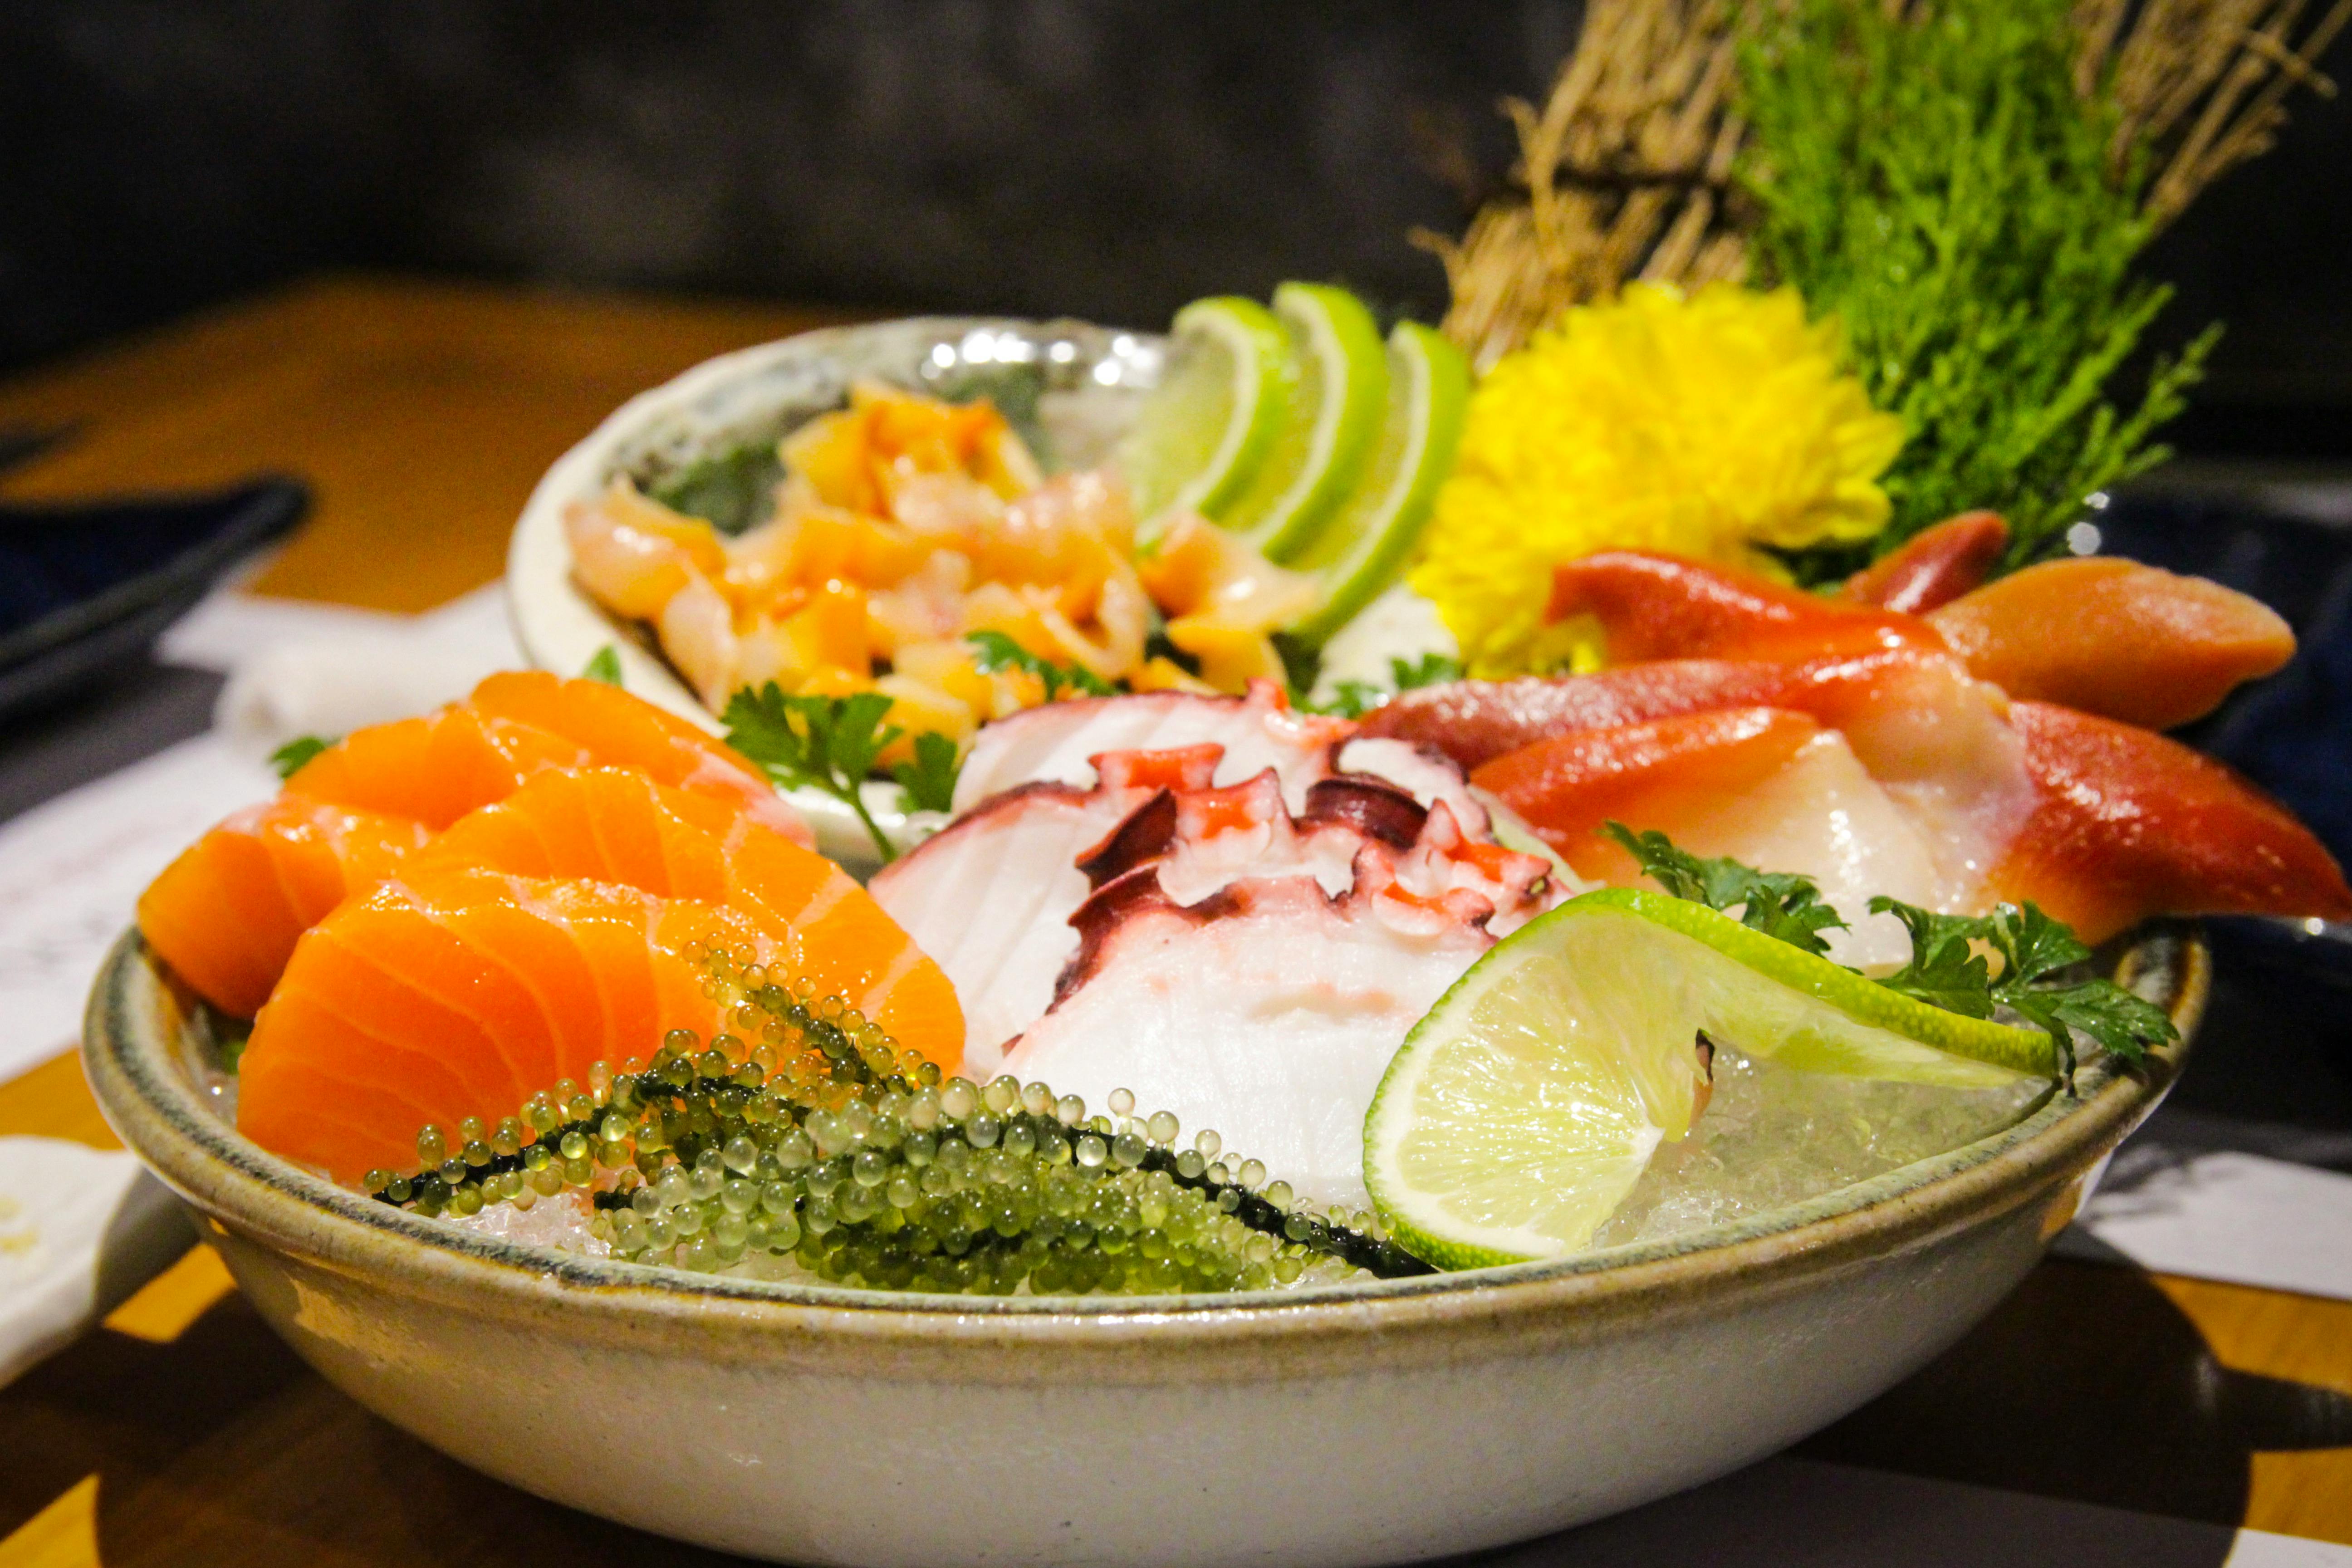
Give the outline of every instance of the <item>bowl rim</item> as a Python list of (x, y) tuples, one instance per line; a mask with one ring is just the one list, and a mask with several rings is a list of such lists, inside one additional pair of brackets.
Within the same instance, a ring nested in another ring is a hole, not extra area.
[[(2211, 959), (2198, 926), (2166, 921), (2145, 928), (2124, 951), (2123, 965), (2153, 987), (2183, 1037), (2130, 1071), (2098, 1058), (2019, 1122), (1975, 1142), (1781, 1210), (1675, 1237), (1555, 1259), (1403, 1279), (1224, 1295), (1049, 1298), (924, 1294), (824, 1284), (730, 1279), (513, 1243), (428, 1219), (335, 1184), (245, 1140), (213, 1111), (187, 1072), (189, 1003), (133, 928), (116, 942), (94, 985), (84, 1030), (83, 1064), (103, 1115), (127, 1145), (223, 1236), (242, 1233), (340, 1273), (364, 1275), (414, 1297), (469, 1309), (544, 1312), (551, 1300), (592, 1303), (603, 1331), (625, 1338), (728, 1321), (732, 1335), (804, 1337), (812, 1329), (908, 1346), (959, 1342), (1131, 1345), (1139, 1331), (1161, 1343), (1210, 1347), (1239, 1338), (1355, 1342), (1479, 1321), (1502, 1329), (1647, 1321), (1731, 1294), (1780, 1291), (1933, 1242), (2007, 1213), (2096, 1167), (2158, 1102), (2175, 1079), (2207, 999)], [(2070, 1218), (2086, 1181), (2043, 1218), (2044, 1241)]]

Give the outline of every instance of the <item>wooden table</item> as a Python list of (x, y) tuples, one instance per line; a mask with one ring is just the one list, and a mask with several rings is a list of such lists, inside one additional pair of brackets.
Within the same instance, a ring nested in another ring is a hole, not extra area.
[[(421, 610), (496, 576), (508, 529), (541, 469), (621, 400), (704, 356), (819, 323), (812, 311), (583, 298), (371, 280), (316, 283), (0, 389), (0, 425), (71, 426), (73, 436), (0, 485), (0, 495), (41, 495), (222, 481), (267, 467), (301, 473), (319, 495), (315, 519), (258, 581), (262, 591), (389, 609)], [(206, 1564), (365, 1564), (718, 1561), (543, 1503), (466, 1471), (364, 1413), (297, 1362), (236, 1293), (212, 1253), (200, 1247), (79, 1342), (0, 1394), (0, 1568)], [(1818, 1458), (2352, 1544), (2352, 1304), (2054, 1261), (1965, 1342), (1920, 1375), (1800, 1449)], [(41, 1132), (114, 1147), (70, 1057), (0, 1087), (0, 1133)]]

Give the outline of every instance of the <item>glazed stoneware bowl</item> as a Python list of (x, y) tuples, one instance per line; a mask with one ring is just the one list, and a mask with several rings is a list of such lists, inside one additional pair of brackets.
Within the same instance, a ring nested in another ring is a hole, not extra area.
[[(315, 1177), (240, 1139), (225, 1118), (208, 1034), (134, 934), (118, 945), (99, 980), (85, 1033), (85, 1068), (110, 1122), (187, 1205), (256, 1307), (323, 1376), (373, 1410), (467, 1464), (551, 1500), (709, 1546), (804, 1563), (1378, 1564), (1460, 1552), (1546, 1533), (1699, 1483), (1771, 1453), (1864, 1403), (1946, 1348), (2018, 1283), (2179, 1069), (2177, 1048), (2132, 1075), (2093, 1063), (2075, 1085), (2000, 1134), (1817, 1200), (1732, 1226), (1558, 1261), (1403, 1280), (1241, 1296), (1066, 1300), (900, 1295), (846, 1288), (738, 1282), (520, 1247), (398, 1210)], [(2208, 960), (2194, 933), (2158, 928), (2123, 956), (2122, 976), (2191, 1029), (2204, 997)], [(581, 1415), (609, 1438), (581, 1440)]]

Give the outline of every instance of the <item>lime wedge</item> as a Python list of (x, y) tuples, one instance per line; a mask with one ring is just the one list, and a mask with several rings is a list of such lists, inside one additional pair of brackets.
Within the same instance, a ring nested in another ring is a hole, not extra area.
[(1215, 296), (1192, 302), (1179, 312), (1173, 323), (1169, 370), (1145, 403), (1116, 458), (1128, 481), (1137, 517), (1147, 521), (1172, 508), (1213, 513), (1230, 504), (1256, 473), (1287, 419), (1297, 375), (1288, 334), (1272, 312), (1253, 300)]
[(1318, 578), (1319, 600), (1312, 612), (1288, 630), (1301, 644), (1317, 648), (1390, 584), (1421, 534), (1439, 489), (1453, 466), (1470, 390), (1470, 366), (1460, 350), (1433, 329), (1407, 321), (1392, 329), (1387, 345), (1388, 395), (1385, 421), (1356, 488), (1317, 537), (1290, 564)]
[(2048, 1036), (1947, 1012), (1891, 992), (1850, 971), (1752, 930), (1700, 904), (1641, 890), (1608, 889), (1577, 898), (1505, 939), (1477, 962), (1407, 1037), (1378, 1089), (1366, 1121), (1366, 1180), (1382, 1218), (1407, 1249), (1439, 1267), (1465, 1268), (1558, 1256), (1581, 1248), (1632, 1190), (1658, 1144), (1687, 1133), (1707, 1082), (1698, 1036), (1797, 1068), (1966, 1089), (1995, 1087), (2056, 1070)]
[(1376, 324), (1360, 300), (1337, 287), (1288, 282), (1277, 287), (1273, 304), (1291, 339), (1298, 376), (1287, 416), (1254, 478), (1228, 506), (1204, 509), (1213, 519), (1242, 531), (1269, 560), (1284, 563), (1312, 542), (1319, 530), (1353, 490), (1382, 424), (1387, 402), (1386, 357)]

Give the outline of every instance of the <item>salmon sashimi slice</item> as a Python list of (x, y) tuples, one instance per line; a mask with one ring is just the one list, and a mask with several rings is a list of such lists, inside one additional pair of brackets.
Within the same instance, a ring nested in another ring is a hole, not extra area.
[(1937, 610), (1928, 619), (1972, 672), (2019, 699), (2054, 703), (2153, 730), (2170, 729), (2210, 713), (2240, 683), (2274, 672), (2293, 657), (2296, 642), (2288, 623), (2261, 602), (2216, 583), (2116, 558), (2090, 557), (2045, 562), (1978, 588)]
[(2008, 547), (2010, 533), (2004, 521), (1997, 512), (1979, 510), (1962, 513), (1926, 529), (1884, 558), (1852, 576), (1843, 586), (1843, 596), (1853, 603), (1911, 615), (1924, 615), (1975, 589), (1986, 581)]
[(1768, 707), (1726, 709), (1556, 736), (1494, 760), (1473, 771), (1472, 781), (1504, 800), (1581, 876), (1622, 884), (1639, 880), (1639, 871), (1626, 852), (1597, 833), (1607, 820), (1674, 833), (1680, 820), (1726, 796), (1736, 796), (1787, 765), (1800, 749), (1822, 731), (1808, 715)]
[(952, 1074), (961, 1063), (965, 1027), (955, 990), (943, 973), (865, 889), (835, 864), (774, 831), (739, 801), (658, 784), (634, 768), (598, 768), (539, 773), (505, 799), (460, 819), (415, 859), (419, 871), (470, 867), (533, 879), (584, 879), (633, 888), (648, 894), (730, 907), (756, 920), (794, 974), (807, 978), (816, 995), (839, 997), (898, 1040)]
[(2033, 901), (2093, 942), (2116, 933), (2153, 914), (2256, 913), (2352, 919), (2352, 892), (2330, 853), (2288, 811), (2224, 765), (2151, 731), (2053, 705), (2021, 700), (2011, 705), (2011, 721), (2021, 736), (2035, 792), (2033, 810), (1989, 880), (1996, 896), (2012, 902)]
[(1769, 707), (1806, 713), (1825, 726), (1843, 731), (1866, 768), (1887, 783), (1983, 781), (2014, 773), (2014, 749), (2005, 727), (2006, 700), (1997, 689), (1974, 679), (1948, 655), (1913, 647), (1781, 664), (1756, 660), (1670, 659), (1613, 668), (1581, 676), (1457, 682), (1408, 690), (1365, 717), (1362, 732), (1430, 747), (1471, 769), (1553, 736), (1733, 708)]
[(539, 670), (496, 673), (480, 683), (468, 699), (468, 706), (486, 715), (527, 724), (580, 744), (597, 763), (638, 768), (658, 784), (736, 798), (765, 825), (804, 847), (814, 847), (814, 835), (801, 816), (777, 795), (761, 768), (725, 743), (686, 721), (606, 682), (590, 679), (567, 679)]
[(1941, 651), (1945, 646), (1937, 632), (1920, 617), (1824, 598), (1687, 559), (1646, 552), (1617, 551), (1586, 556), (1557, 568), (1548, 617), (1554, 622), (1588, 615), (1600, 624), (1609, 663), (1624, 664), (1665, 658), (1712, 658), (1785, 661), (1906, 647)]
[(160, 957), (207, 1002), (236, 1016), (251, 1017), (266, 1000), (302, 932), (350, 897), (373, 888), (432, 837), (424, 824), (290, 794), (229, 816), (175, 859), (140, 896), (136, 917), (140, 931)]
[(429, 1124), (453, 1130), (468, 1115), (494, 1123), (564, 1079), (584, 1083), (594, 1062), (618, 1069), (650, 1058), (670, 1028), (690, 1028), (707, 1039), (721, 1030), (720, 1003), (707, 996), (699, 956), (715, 941), (767, 963), (774, 949), (756, 922), (739, 911), (605, 883), (530, 879), (475, 870), (439, 870), (401, 875), (342, 907), (303, 935), (241, 1058), (237, 1127), (265, 1148), (354, 1184), (372, 1169), (414, 1169), (418, 1131)]
[(418, 718), (362, 728), (320, 752), (287, 780), (286, 794), (416, 821), (434, 830), (443, 829), (471, 810), (506, 796), (529, 777), (544, 769), (590, 765), (599, 759), (579, 742), (536, 726), (456, 704)]

